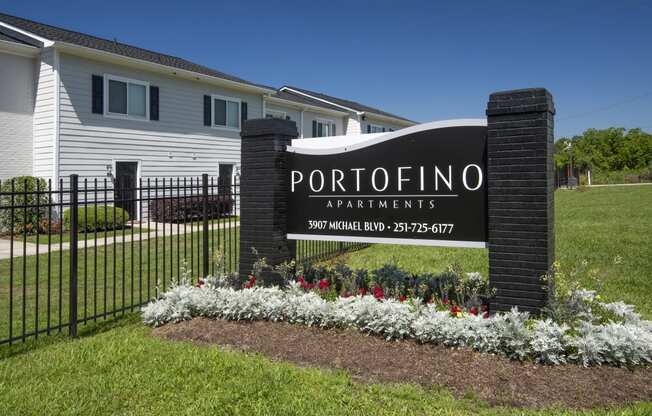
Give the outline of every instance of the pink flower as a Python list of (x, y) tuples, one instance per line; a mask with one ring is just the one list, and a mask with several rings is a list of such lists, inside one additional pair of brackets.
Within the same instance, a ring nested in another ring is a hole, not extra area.
[(483, 313), (483, 317), (484, 319), (488, 319), (489, 317), (489, 313), (488, 311)]
[(256, 278), (252, 275), (249, 275), (249, 278), (247, 282), (244, 287), (248, 289), (253, 287), (254, 286), (256, 282)]
[(487, 312), (488, 310), (488, 305), (484, 304), (482, 304), (481, 307), (481, 311), (483, 312)]
[(202, 288), (203, 287), (205, 283), (203, 279), (198, 279), (198, 281), (196, 285), (195, 286), (195, 287), (200, 288)]
[(470, 312), (472, 315), (477, 316), (478, 314), (478, 308), (475, 306), (474, 306), (470, 308)]
[(445, 305), (449, 304), (449, 300), (446, 298), (445, 297), (442, 301), (442, 304)]

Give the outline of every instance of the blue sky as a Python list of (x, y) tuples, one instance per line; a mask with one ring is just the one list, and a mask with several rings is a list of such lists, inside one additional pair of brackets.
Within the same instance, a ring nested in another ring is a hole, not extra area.
[(557, 110), (556, 137), (578, 134), (587, 128), (640, 127), (652, 132), (652, 2), (638, 1), (455, 1), (438, 3), (433, 1), (272, 1), (192, 1), (175, 2), (107, 1), (0, 1), (0, 11), (186, 58), (258, 83), (275, 86), (290, 84), (358, 101), (422, 122), (451, 118), (483, 116), (489, 92), (526, 87), (545, 87), (553, 93)]

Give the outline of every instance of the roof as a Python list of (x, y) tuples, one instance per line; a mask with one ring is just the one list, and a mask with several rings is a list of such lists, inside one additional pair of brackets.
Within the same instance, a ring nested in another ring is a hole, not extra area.
[(0, 40), (11, 42), (27, 46), (42, 47), (43, 43), (35, 39), (13, 30), (2, 26), (0, 26)]
[(280, 90), (275, 93), (271, 95), (271, 97), (283, 100), (295, 102), (295, 103), (308, 105), (341, 112), (344, 110), (340, 107), (326, 103), (322, 101), (311, 98), (304, 95), (299, 94), (288, 91), (284, 91)]
[(416, 124), (417, 123), (406, 118), (389, 113), (370, 106), (364, 105), (354, 101), (335, 97), (321, 93), (319, 93), (296, 87), (286, 85), (280, 89), (286, 92), (285, 87), (314, 97), (319, 99), (328, 101), (332, 103), (358, 111), (368, 113), (376, 114), (397, 119)]
[(223, 72), (173, 56), (160, 53), (118, 42), (113, 40), (109, 40), (41, 23), (22, 18), (0, 13), (0, 21), (43, 38), (56, 42), (63, 42), (107, 52), (179, 69), (247, 85), (269, 89), (269, 87), (253, 83)]

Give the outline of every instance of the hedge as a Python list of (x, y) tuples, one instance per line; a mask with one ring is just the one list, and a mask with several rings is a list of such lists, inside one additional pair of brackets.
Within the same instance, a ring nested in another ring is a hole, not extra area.
[[(38, 227), (39, 221), (47, 221), (47, 215), (48, 211), (47, 206), (50, 202), (49, 194), (37, 194), (37, 182), (39, 192), (43, 192), (49, 190), (46, 181), (42, 178), (30, 176), (20, 176), (3, 181), (0, 190), (4, 194), (0, 197), (0, 206), (5, 207), (13, 206), (20, 207), (13, 210), (13, 222), (12, 219), (12, 214), (10, 209), (4, 209), (0, 210), (0, 231), (10, 231), (12, 228), (14, 233), (29, 233), (36, 232)], [(13, 183), (13, 199), (12, 196), (12, 181)], [(26, 209), (22, 208), (27, 205)], [(37, 209), (37, 201), (39, 206)]]
[[(175, 197), (171, 198), (160, 198), (150, 201), (149, 206), (149, 213), (151, 221), (160, 222), (188, 222), (203, 219), (203, 197), (199, 196), (180, 198)], [(216, 195), (208, 197), (208, 214), (209, 219), (218, 218), (230, 214), (233, 207), (233, 198), (226, 195)]]
[[(86, 207), (80, 207), (77, 209), (78, 215), (78, 228), (80, 232), (85, 232), (104, 231), (124, 228), (129, 219), (128, 213), (123, 209), (118, 207), (98, 205), (90, 205)], [(70, 230), (71, 209), (64, 210), (64, 224), (66, 229)]]

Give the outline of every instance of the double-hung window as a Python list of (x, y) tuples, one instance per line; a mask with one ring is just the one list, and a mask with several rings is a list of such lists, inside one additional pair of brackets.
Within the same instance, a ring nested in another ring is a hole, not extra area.
[(110, 75), (105, 75), (105, 90), (109, 93), (105, 95), (106, 99), (105, 107), (107, 116), (123, 118), (145, 120), (149, 119), (149, 85), (147, 82), (119, 77)]
[(313, 122), (313, 137), (321, 137), (336, 136), (336, 130), (335, 123), (329, 120), (318, 119)]
[(236, 130), (240, 130), (241, 126), (240, 125), (241, 118), (240, 114), (241, 100), (235, 98), (212, 95), (213, 117), (213, 123), (214, 127), (218, 127)]
[(286, 112), (275, 110), (267, 109), (266, 112), (266, 118), (268, 118), (287, 119), (287, 115)]
[(384, 132), (387, 130), (383, 127), (378, 125), (370, 124), (368, 126), (368, 133), (377, 133)]

